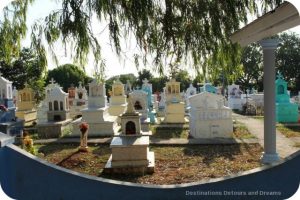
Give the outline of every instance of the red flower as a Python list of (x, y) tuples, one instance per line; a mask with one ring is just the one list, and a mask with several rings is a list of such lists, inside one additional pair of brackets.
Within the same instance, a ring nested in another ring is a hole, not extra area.
[(86, 122), (84, 122), (80, 124), (79, 127), (81, 132), (84, 133), (88, 130), (89, 126)]

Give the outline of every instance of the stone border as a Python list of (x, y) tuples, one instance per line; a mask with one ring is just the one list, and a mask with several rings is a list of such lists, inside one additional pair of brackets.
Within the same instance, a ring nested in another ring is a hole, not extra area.
[(10, 144), (13, 144), (15, 140), (15, 138), (1, 132), (0, 133), (0, 148), (1, 148)]

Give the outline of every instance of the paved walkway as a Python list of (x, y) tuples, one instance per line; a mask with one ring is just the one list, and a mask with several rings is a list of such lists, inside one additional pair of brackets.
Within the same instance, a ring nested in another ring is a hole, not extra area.
[[(260, 144), (263, 148), (264, 144), (264, 121), (259, 119), (255, 119), (251, 117), (244, 116), (237, 114), (234, 113), (233, 116), (235, 120), (242, 123), (247, 127), (251, 134), (252, 134), (258, 138), (259, 145)], [(300, 148), (294, 147), (295, 143), (292, 139), (286, 138), (280, 131), (276, 130), (276, 141), (277, 153), (278, 153), (280, 157), (284, 158), (299, 150), (300, 150)]]

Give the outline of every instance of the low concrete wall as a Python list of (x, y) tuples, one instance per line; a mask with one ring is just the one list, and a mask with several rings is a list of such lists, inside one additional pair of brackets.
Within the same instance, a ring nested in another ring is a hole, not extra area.
[[(89, 176), (74, 172), (48, 163), (20, 149), (12, 144), (9, 144), (0, 148), (0, 181), (4, 191), (13, 198), (20, 200), (68, 200), (119, 199), (125, 200), (128, 199), (180, 199), (232, 199), (238, 198), (263, 199), (285, 199), (293, 195), (299, 186), (300, 176), (299, 170), (300, 162), (300, 153), (298, 152), (287, 159), (283, 162), (273, 166), (263, 167), (248, 171), (236, 176), (214, 179), (209, 182), (201, 182), (188, 184), (161, 186), (135, 184), (131, 183), (110, 180), (102, 178)], [(258, 195), (251, 196), (239, 195), (229, 195), (230, 191), (241, 192), (258, 191)], [(260, 191), (265, 192), (279, 192), (281, 195), (261, 195)], [(211, 196), (198, 194), (205, 192), (215, 193), (217, 195)], [(4, 145), (10, 142), (3, 142)]]

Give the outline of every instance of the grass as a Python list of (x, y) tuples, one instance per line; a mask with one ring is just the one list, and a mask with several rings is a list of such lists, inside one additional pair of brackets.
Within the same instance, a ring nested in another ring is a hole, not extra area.
[(138, 183), (149, 184), (176, 184), (192, 182), (225, 176), (235, 174), (243, 171), (252, 169), (260, 166), (260, 155), (263, 150), (259, 144), (244, 144), (222, 145), (192, 145), (162, 146), (150, 146), (151, 151), (155, 151), (155, 172), (150, 175), (139, 176), (129, 175), (103, 175), (102, 171), (110, 155), (110, 150), (108, 145), (100, 145), (90, 146), (88, 153), (77, 152), (77, 145), (71, 144), (66, 145), (60, 144), (48, 144), (46, 145), (37, 145), (36, 147), (40, 153), (39, 156), (50, 162), (68, 169), (91, 175), (113, 179)]
[(285, 126), (282, 124), (277, 124), (277, 127), (276, 127), (285, 137), (289, 138), (296, 137), (300, 137), (300, 126)]
[(263, 121), (264, 120), (264, 116), (250, 116), (255, 119), (262, 120)]
[(256, 138), (255, 136), (250, 133), (245, 125), (241, 124), (238, 123), (238, 124), (234, 126), (233, 135), (234, 138), (241, 139), (249, 139)]

